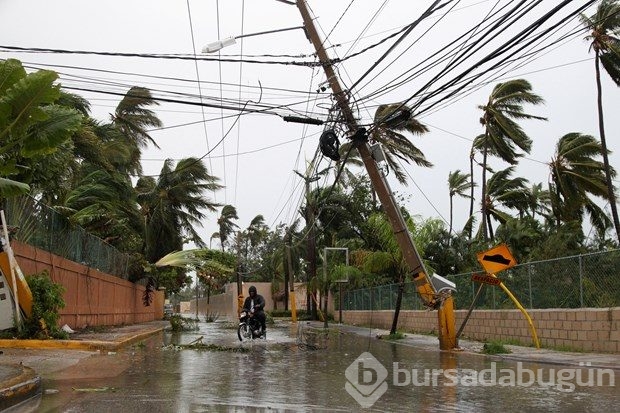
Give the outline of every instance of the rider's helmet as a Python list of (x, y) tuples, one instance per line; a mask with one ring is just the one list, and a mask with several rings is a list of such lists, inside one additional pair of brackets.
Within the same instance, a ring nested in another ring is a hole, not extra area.
[(252, 295), (252, 298), (255, 294), (256, 296), (257, 290), (255, 286), (250, 286), (249, 289), (249, 293), (251, 297)]

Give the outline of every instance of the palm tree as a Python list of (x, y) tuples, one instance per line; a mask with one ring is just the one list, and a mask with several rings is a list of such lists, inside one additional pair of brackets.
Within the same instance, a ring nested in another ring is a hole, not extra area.
[(222, 188), (217, 178), (209, 174), (203, 162), (196, 158), (186, 158), (179, 161), (173, 169), (173, 161), (169, 159), (165, 161), (157, 180), (151, 177), (144, 177), (139, 179), (136, 185), (138, 193), (138, 200), (145, 218), (146, 229), (145, 244), (145, 257), (150, 262), (155, 262), (160, 258), (170, 252), (183, 249), (183, 244), (187, 241), (192, 241), (199, 247), (206, 246), (194, 227), (201, 225), (201, 221), (205, 218), (205, 211), (215, 212), (220, 205), (209, 200), (202, 194)]
[(493, 241), (494, 237), (491, 218), (503, 224), (512, 217), (505, 212), (499, 209), (500, 206), (511, 209), (520, 210), (526, 205), (528, 200), (527, 179), (519, 177), (513, 179), (511, 176), (514, 171), (515, 167), (509, 167), (509, 168), (495, 172), (487, 182), (487, 195), (485, 199), (486, 204), (484, 208), (486, 215), (482, 217), (482, 221), (485, 222), (489, 232), (489, 238)]
[(482, 166), (482, 220), (481, 225), (483, 239), (488, 239), (487, 225), (485, 217), (487, 217), (486, 205), (487, 189), (486, 175), (487, 169), (487, 158), (490, 153), (513, 165), (517, 163), (517, 158), (523, 155), (517, 152), (517, 148), (529, 154), (531, 148), (531, 140), (514, 120), (529, 119), (547, 120), (544, 118), (525, 113), (522, 106), (524, 103), (537, 104), (543, 103), (543, 99), (537, 95), (531, 92), (531, 85), (524, 78), (497, 84), (494, 88), (486, 104), (479, 107), (483, 112), (480, 122), (485, 129), (483, 137), (479, 142), (482, 148), (483, 157)]
[(455, 172), (450, 172), (448, 178), (448, 182), (450, 202), (450, 212), (449, 229), (449, 233), (452, 234), (453, 222), (453, 198), (456, 194), (461, 197), (468, 198), (471, 196), (466, 193), (473, 185), (470, 174), (462, 174), (460, 170), (453, 171)]
[(474, 194), (474, 190), (476, 185), (474, 181), (474, 167), (476, 148), (476, 141), (482, 139), (483, 135), (479, 135), (474, 141), (470, 150), (469, 160), (470, 172), (470, 202), (469, 217), (466, 226), (466, 230), (471, 240), (472, 234), (473, 223), (474, 215), (474, 203), (475, 199)]
[(226, 205), (222, 208), (220, 216), (217, 221), (219, 228), (219, 233), (222, 251), (223, 251), (226, 243), (230, 235), (234, 233), (235, 228), (239, 228), (237, 224), (232, 221), (238, 219), (237, 211), (235, 207), (231, 205)]
[(97, 236), (123, 251), (137, 251), (143, 241), (144, 225), (136, 200), (136, 195), (130, 181), (121, 174), (109, 172), (89, 164), (84, 164), (80, 170), (80, 176), (72, 188), (55, 208), (69, 218), (71, 222), (77, 224), (88, 232)]
[(152, 105), (158, 105), (158, 103), (151, 95), (150, 91), (145, 88), (136, 86), (131, 88), (117, 106), (115, 112), (111, 117), (113, 125), (119, 130), (130, 145), (131, 151), (130, 173), (140, 174), (142, 170), (140, 165), (141, 149), (146, 147), (150, 143), (159, 149), (159, 147), (151, 137), (148, 132), (148, 128), (161, 127), (162, 123), (155, 113), (147, 108)]
[(364, 271), (379, 274), (388, 274), (393, 282), (397, 282), (398, 287), (394, 313), (391, 327), (390, 334), (395, 334), (397, 330), (399, 316), (405, 285), (406, 276), (409, 270), (386, 217), (382, 214), (377, 213), (372, 215), (369, 220), (369, 224), (373, 229), (381, 245), (381, 249), (370, 253), (364, 258)]
[(209, 245), (209, 249), (211, 249), (212, 241), (214, 239), (220, 239), (220, 235), (219, 232), (215, 232), (210, 236)]
[(399, 182), (405, 186), (407, 183), (407, 177), (396, 158), (408, 163), (412, 161), (419, 166), (432, 168), (433, 164), (427, 160), (421, 150), (414, 145), (403, 133), (407, 132), (414, 135), (420, 135), (429, 131), (428, 127), (424, 125), (411, 116), (411, 110), (406, 106), (399, 104), (388, 104), (386, 105), (380, 105), (377, 109), (374, 116), (374, 128), (371, 132), (369, 138), (371, 142), (377, 142), (381, 144), (385, 152), (386, 161), (392, 171)]
[(617, 0), (601, 0), (595, 13), (591, 16), (581, 15), (582, 24), (591, 32), (586, 38), (591, 41), (589, 50), (594, 50), (595, 56), (595, 74), (597, 89), (597, 101), (599, 124), (599, 128), (608, 197), (617, 238), (620, 243), (620, 222), (618, 214), (612, 178), (612, 173), (608, 157), (608, 149), (604, 126), (600, 67), (601, 63), (616, 85), (620, 86), (620, 5)]
[(533, 184), (527, 191), (527, 203), (521, 211), (532, 218), (536, 218), (537, 214), (547, 218), (551, 211), (550, 202), (550, 194), (548, 190), (542, 188), (542, 182), (537, 184)]
[[(590, 198), (590, 194), (607, 199), (608, 195), (604, 164), (594, 159), (603, 153), (602, 145), (594, 137), (577, 133), (570, 133), (560, 138), (556, 146), (556, 153), (549, 164), (550, 170), (550, 177), (549, 188), (554, 216), (558, 225), (562, 222), (569, 223), (575, 221), (581, 222), (585, 211), (589, 214), (591, 222), (599, 233), (603, 233), (612, 224), (606, 214)], [(615, 177), (615, 170), (611, 169), (611, 174)]]

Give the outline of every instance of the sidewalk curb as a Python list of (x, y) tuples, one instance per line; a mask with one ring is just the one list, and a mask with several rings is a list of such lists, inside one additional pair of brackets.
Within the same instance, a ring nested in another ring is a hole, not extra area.
[(4, 369), (13, 369), (15, 374), (13, 378), (7, 380), (0, 384), (0, 411), (7, 409), (34, 397), (41, 393), (41, 378), (36, 374), (34, 370), (28, 367), (20, 365), (4, 365)]
[(29, 339), (25, 340), (15, 339), (0, 339), (0, 348), (44, 349), (57, 349), (80, 350), (103, 350), (114, 351), (131, 344), (156, 334), (164, 330), (164, 327), (156, 327), (156, 328), (123, 338), (119, 340), (110, 341), (94, 340), (43, 340)]
[[(487, 358), (491, 360), (500, 360), (525, 363), (538, 363), (553, 366), (559, 366), (579, 368), (608, 369), (615, 371), (620, 371), (620, 355), (613, 353), (584, 353), (562, 352), (546, 349), (535, 349), (527, 347), (508, 345), (517, 352), (501, 354), (486, 354), (464, 346), (453, 350), (439, 350), (437, 342), (437, 347), (432, 347), (415, 342), (416, 339), (427, 339), (427, 336), (407, 332), (405, 339), (393, 341), (397, 344), (424, 349), (430, 351), (453, 352), (457, 354), (465, 354)], [(388, 334), (387, 330), (349, 325), (340, 325), (334, 324), (329, 328), (336, 328), (341, 332), (374, 339), (380, 333)], [(313, 323), (307, 323), (311, 328), (320, 329), (323, 327)], [(471, 344), (470, 340), (461, 340), (465, 343)], [(476, 342), (482, 346), (483, 342)]]

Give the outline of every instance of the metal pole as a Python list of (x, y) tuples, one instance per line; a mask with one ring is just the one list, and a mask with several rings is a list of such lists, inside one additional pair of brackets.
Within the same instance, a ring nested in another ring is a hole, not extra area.
[(198, 297), (198, 282), (199, 284), (198, 274), (196, 274), (196, 285), (195, 289), (196, 301), (196, 313), (195, 317), (197, 321), (198, 319), (198, 304), (199, 306)]
[(342, 283), (339, 283), (339, 324), (342, 324)]
[(321, 292), (322, 300), (320, 300), (324, 302), (324, 315), (323, 313), (324, 321), (324, 328), (328, 329), (327, 308), (327, 290), (328, 292), (327, 283), (327, 248), (324, 249), (323, 264), (323, 282), (324, 284)]
[(459, 328), (459, 329), (456, 335), (456, 339), (458, 339), (462, 333), (466, 324), (468, 321), (475, 306), (475, 304), (481, 292), (484, 285), (484, 284), (481, 283), (474, 297), (463, 322)]
[(533, 309), (533, 305), (532, 288), (532, 277), (531, 273), (532, 267), (531, 265), (528, 265), (528, 279), (529, 291), (529, 295), (530, 309)]
[(583, 267), (582, 269), (583, 264), (582, 259), (582, 255), (579, 255), (579, 276), (580, 296), (580, 307), (582, 308), (584, 307), (583, 296)]
[(19, 304), (18, 287), (16, 278), (15, 273), (15, 262), (13, 253), (12, 249), (10, 245), (10, 241), (8, 233), (7, 222), (6, 222), (4, 210), (0, 210), (0, 216), (3, 229), (3, 235), (5, 242), (5, 247), (8, 259), (10, 275), (9, 276), (12, 282), (14, 303), (15, 309), (15, 320), (18, 331), (22, 330), (21, 316)]

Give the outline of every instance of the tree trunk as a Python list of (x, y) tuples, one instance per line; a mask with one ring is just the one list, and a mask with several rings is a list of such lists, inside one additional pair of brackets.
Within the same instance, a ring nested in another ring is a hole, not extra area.
[(600, 77), (600, 67), (599, 50), (595, 49), (595, 66), (597, 90), (597, 100), (600, 136), (603, 153), (603, 158), (605, 170), (606, 181), (608, 192), (608, 199), (611, 207), (612, 217), (618, 241), (620, 242), (620, 220), (619, 220), (613, 183), (611, 175), (604, 127), (602, 97), (602, 89)]
[(390, 332), (390, 336), (396, 334), (397, 330), (398, 320), (401, 307), (402, 303), (402, 299), (404, 290), (404, 282), (401, 276), (398, 287), (398, 291), (393, 320)]
[(482, 174), (481, 203), (481, 217), (482, 233), (484, 241), (488, 240), (487, 224), (486, 219), (487, 212), (486, 205), (486, 186), (487, 154), (488, 153), (486, 143), (488, 136), (488, 132), (485, 132), (485, 144), (483, 152)]
[(284, 261), (284, 309), (288, 311), (288, 295), (290, 275), (290, 246), (286, 244), (285, 248)]
[(450, 195), (450, 212), (449, 225), (449, 229), (448, 246), (450, 245), (451, 235), (452, 235), (453, 217), (453, 197), (454, 196)]
[(487, 222), (489, 237), (489, 238), (492, 242), (494, 239), (494, 234), (491, 221), (491, 216), (489, 213), (486, 218)]
[(307, 311), (312, 315), (312, 319), (317, 320), (318, 316), (317, 306), (312, 297), (314, 291), (310, 291), (308, 287), (312, 284), (311, 281), (315, 279), (317, 270), (316, 265), (316, 245), (314, 224), (315, 226), (314, 206), (310, 201), (308, 197), (309, 191), (309, 183), (306, 181), (307, 207), (307, 224), (309, 227), (309, 233), (307, 243), (307, 260), (308, 264), (307, 283)]

